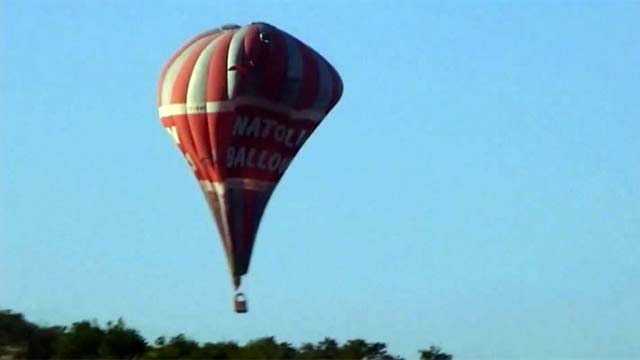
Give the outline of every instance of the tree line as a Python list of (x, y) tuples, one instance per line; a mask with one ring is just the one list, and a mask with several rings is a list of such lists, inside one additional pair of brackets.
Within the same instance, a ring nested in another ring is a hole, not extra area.
[[(369, 342), (362, 339), (352, 339), (342, 343), (328, 337), (316, 343), (304, 343), (297, 347), (290, 343), (277, 341), (273, 336), (260, 338), (249, 341), (243, 345), (233, 341), (199, 343), (182, 334), (170, 337), (161, 336), (150, 344), (137, 330), (127, 326), (123, 320), (109, 321), (104, 327), (94, 320), (86, 320), (75, 322), (69, 326), (40, 326), (25, 319), (24, 315), (8, 310), (0, 310), (0, 359), (171, 359), (356, 359), (379, 360), (401, 360), (401, 357), (388, 353), (386, 344), (381, 342)], [(442, 352), (439, 347), (431, 346), (427, 349), (418, 350), (421, 360), (452, 360), (452, 355)]]

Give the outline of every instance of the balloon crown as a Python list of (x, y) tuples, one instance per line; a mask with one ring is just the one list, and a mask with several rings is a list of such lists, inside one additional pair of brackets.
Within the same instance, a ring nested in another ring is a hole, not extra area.
[(226, 24), (219, 27), (219, 29), (223, 31), (234, 30), (240, 28), (240, 26), (236, 24)]

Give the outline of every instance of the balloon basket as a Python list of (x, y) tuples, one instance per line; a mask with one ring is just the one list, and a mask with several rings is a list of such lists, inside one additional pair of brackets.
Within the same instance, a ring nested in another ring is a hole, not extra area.
[(242, 293), (237, 293), (234, 298), (234, 309), (236, 313), (245, 313), (248, 311), (247, 306), (247, 300), (244, 294)]

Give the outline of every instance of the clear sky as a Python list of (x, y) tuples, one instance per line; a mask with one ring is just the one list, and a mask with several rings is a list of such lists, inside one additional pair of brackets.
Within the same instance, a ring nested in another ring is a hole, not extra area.
[[(330, 336), (342, 341), (356, 337), (388, 343), (389, 351), (415, 360), (418, 349), (435, 343), (459, 359), (640, 358), (640, 27), (639, 1), (462, 2), (388, 1), (90, 1), (2, 0), (0, 10), (0, 308), (14, 309), (43, 324), (65, 324), (90, 317), (103, 321), (122, 317), (149, 339), (183, 332), (199, 341), (246, 340), (269, 335), (297, 344)], [(228, 23), (246, 24), (253, 21), (267, 21), (300, 38), (323, 54), (341, 74), (345, 89), (342, 100), (300, 152), (274, 194), (260, 228), (249, 274), (244, 281), (251, 312), (240, 316), (231, 311), (232, 289), (220, 241), (195, 180), (157, 119), (155, 92), (161, 66), (182, 43), (199, 32)]]

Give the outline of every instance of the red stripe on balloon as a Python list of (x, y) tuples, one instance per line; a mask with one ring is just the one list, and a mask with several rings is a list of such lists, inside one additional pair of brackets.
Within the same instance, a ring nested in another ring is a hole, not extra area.
[(242, 242), (242, 247), (244, 250), (243, 259), (246, 266), (245, 273), (248, 269), (248, 264), (249, 264), (256, 233), (253, 222), (256, 210), (255, 206), (257, 197), (255, 191), (251, 190), (242, 190), (243, 214), (242, 218), (243, 222), (243, 231), (241, 240)]
[(255, 63), (260, 58), (260, 54), (261, 50), (259, 46), (260, 41), (259, 36), (260, 30), (256, 24), (251, 24), (247, 29), (244, 34), (243, 42), (244, 56), (243, 60), (245, 66), (249, 65), (248, 62), (251, 61)]
[(319, 81), (319, 68), (315, 56), (313, 56), (312, 51), (305, 45), (295, 38), (295, 43), (298, 47), (301, 54), (303, 66), (303, 75), (301, 83), (302, 85), (296, 101), (294, 107), (297, 110), (310, 108), (314, 103), (319, 91), (318, 85)]
[(219, 112), (215, 113), (208, 113), (207, 118), (209, 134), (208, 133), (209, 146), (212, 152), (213, 168), (212, 181), (222, 181), (224, 178), (223, 169), (224, 163), (222, 162), (224, 159), (226, 142), (223, 135), (224, 131), (220, 129), (225, 128), (220, 124), (230, 124), (236, 116), (231, 112)]
[(215, 169), (212, 158), (211, 145), (209, 137), (209, 130), (207, 114), (203, 113), (196, 114), (188, 114), (187, 117), (191, 134), (194, 144), (197, 158), (208, 180), (214, 181), (217, 177), (215, 173)]
[[(228, 99), (227, 90), (227, 58), (231, 40), (235, 31), (230, 31), (225, 33), (218, 39), (210, 58), (208, 75), (205, 98), (207, 102), (220, 101), (224, 101)], [(215, 152), (215, 158), (212, 165), (212, 172), (211, 176), (213, 181), (220, 181), (224, 179), (224, 175), (219, 163), (224, 152), (226, 144), (224, 137), (220, 136), (221, 132), (220, 129), (223, 124), (230, 122), (233, 117), (233, 113), (213, 113), (207, 114), (208, 134), (209, 147), (213, 157)]]
[(287, 64), (287, 53), (284, 35), (282, 32), (274, 28), (268, 27), (270, 44), (268, 56), (267, 54), (264, 65), (264, 75), (263, 80), (258, 91), (258, 95), (273, 101), (276, 101), (280, 95), (278, 92), (285, 77)]
[[(204, 147), (203, 141), (207, 141), (207, 137), (201, 138), (202, 133), (194, 130), (189, 122), (192, 115), (186, 114), (179, 115), (174, 115), (174, 119), (177, 131), (185, 152), (188, 156), (191, 162), (196, 168), (196, 172), (200, 174), (199, 180), (212, 180), (210, 175), (211, 171), (202, 160), (201, 156), (197, 150), (197, 143), (200, 142), (200, 147)], [(185, 103), (187, 95), (189, 83), (195, 64), (205, 47), (218, 36), (214, 36), (208, 41), (204, 41), (195, 48), (185, 60), (179, 70), (172, 89), (171, 98), (171, 103)]]
[(175, 52), (162, 68), (158, 83), (157, 96), (157, 100), (158, 106), (162, 106), (162, 93), (163, 85), (167, 71), (173, 62), (190, 46), (194, 43), (201, 39), (205, 37), (219, 32), (219, 30), (213, 30), (198, 35), (187, 42)]
[(332, 92), (331, 99), (325, 112), (328, 113), (337, 103), (341, 97), (343, 92), (343, 84), (341, 79), (339, 75), (335, 69), (331, 64), (327, 63), (331, 75), (332, 87)]
[(195, 64), (205, 47), (208, 45), (218, 37), (216, 35), (207, 41), (204, 41), (193, 50), (185, 60), (180, 68), (173, 85), (171, 96), (171, 103), (182, 103), (186, 102), (186, 99), (189, 83)]
[(209, 65), (209, 69), (207, 82), (206, 99), (207, 102), (216, 101), (222, 101), (227, 100), (227, 57), (231, 40), (235, 31), (231, 31), (221, 36), (218, 40), (215, 48), (212, 53)]

